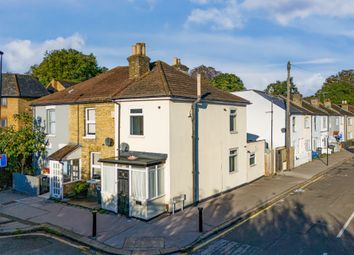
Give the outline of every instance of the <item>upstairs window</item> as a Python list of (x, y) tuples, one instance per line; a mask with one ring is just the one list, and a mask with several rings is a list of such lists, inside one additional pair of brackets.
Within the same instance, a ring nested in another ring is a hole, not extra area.
[(6, 119), (1, 119), (0, 122), (0, 127), (7, 127), (7, 119), (5, 118)]
[(130, 109), (130, 135), (143, 136), (144, 134), (144, 123), (143, 110), (141, 109)]
[(238, 154), (237, 149), (232, 149), (230, 150), (229, 159), (229, 171), (230, 173), (237, 172), (238, 172), (238, 165), (237, 167), (238, 158), (237, 160)]
[(294, 115), (292, 118), (292, 128), (293, 132), (296, 132), (296, 118)]
[(322, 127), (323, 129), (327, 129), (327, 117), (324, 116), (322, 119), (323, 120), (322, 123)]
[(1, 105), (2, 107), (6, 107), (8, 103), (7, 102), (7, 98), (1, 98)]
[(353, 122), (351, 117), (348, 117), (348, 124), (350, 127), (353, 123), (351, 122)]
[(313, 122), (314, 126), (314, 130), (317, 131), (317, 118), (315, 115), (314, 120), (314, 124)]
[(305, 117), (304, 124), (304, 125), (306, 129), (310, 128), (310, 124), (309, 117)]
[(96, 134), (96, 129), (95, 108), (86, 108), (85, 111), (85, 128), (86, 136), (95, 136)]
[(50, 135), (54, 135), (56, 132), (56, 120), (55, 109), (47, 109), (47, 134)]
[(230, 112), (230, 132), (232, 133), (236, 133), (237, 131), (237, 123), (236, 121), (237, 113), (236, 109), (231, 109)]

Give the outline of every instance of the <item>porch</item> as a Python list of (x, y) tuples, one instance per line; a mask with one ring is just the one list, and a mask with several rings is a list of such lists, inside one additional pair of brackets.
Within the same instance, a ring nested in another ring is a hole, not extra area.
[(102, 164), (102, 192), (101, 190), (102, 201), (101, 208), (131, 217), (135, 217), (144, 220), (148, 220), (159, 215), (167, 210), (165, 203), (165, 184), (164, 173), (165, 163), (167, 156), (166, 154), (139, 152), (122, 152), (119, 157), (103, 159), (99, 160)]

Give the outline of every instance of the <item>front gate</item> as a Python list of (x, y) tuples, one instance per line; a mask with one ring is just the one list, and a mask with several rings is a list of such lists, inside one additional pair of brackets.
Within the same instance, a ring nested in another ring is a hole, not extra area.
[(59, 199), (62, 199), (63, 197), (63, 165), (58, 161), (50, 161), (50, 193), (51, 197)]
[(128, 216), (129, 216), (129, 171), (127, 170), (118, 169), (118, 213)]

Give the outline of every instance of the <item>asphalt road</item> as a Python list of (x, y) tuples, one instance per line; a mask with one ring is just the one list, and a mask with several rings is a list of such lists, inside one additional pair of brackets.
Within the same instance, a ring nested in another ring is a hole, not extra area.
[(27, 236), (23, 237), (0, 238), (0, 254), (3, 255), (31, 255), (67, 255), (74, 255), (93, 254), (88, 251), (86, 251), (73, 247), (69, 245), (48, 237), (40, 236)]
[(194, 254), (288, 254), (318, 254), (322, 255), (339, 254), (354, 254), (354, 159), (332, 170), (316, 182), (308, 186), (303, 190), (297, 190), (283, 200), (279, 201), (272, 207), (224, 235), (211, 242), (193, 253)]

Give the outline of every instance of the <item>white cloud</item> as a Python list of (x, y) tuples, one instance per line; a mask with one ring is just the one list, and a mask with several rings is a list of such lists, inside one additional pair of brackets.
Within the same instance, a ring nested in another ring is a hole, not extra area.
[(43, 57), (45, 52), (58, 49), (69, 48), (73, 48), (79, 50), (81, 50), (85, 43), (84, 38), (79, 34), (77, 33), (65, 38), (63, 37), (58, 37), (52, 40), (47, 40), (40, 43), (33, 42), (29, 40), (14, 40), (5, 44), (4, 49), (4, 57), (5, 70), (12, 72), (24, 72), (28, 71), (31, 65), (37, 64), (41, 61)]
[(354, 0), (345, 0), (347, 1), (339, 0), (296, 0), (298, 1), (290, 0), (274, 0), (270, 1), (258, 0), (245, 0), (242, 4), (242, 8), (249, 10), (256, 10), (258, 9), (267, 11), (277, 22), (283, 25), (287, 25), (291, 20), (298, 18), (304, 18), (315, 15), (330, 17), (337, 17), (341, 18), (348, 17), (354, 17)]
[[(236, 0), (228, 0), (222, 8), (217, 8), (215, 7), (204, 9), (197, 8), (192, 10), (191, 14), (188, 16), (187, 20), (186, 25), (193, 24), (193, 23), (201, 25), (211, 24), (211, 28), (215, 30), (225, 30), (237, 28), (242, 26), (242, 20), (238, 4)], [(206, 3), (210, 2), (208, 0), (196, 0), (200, 3)]]

